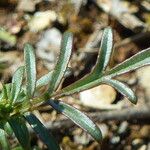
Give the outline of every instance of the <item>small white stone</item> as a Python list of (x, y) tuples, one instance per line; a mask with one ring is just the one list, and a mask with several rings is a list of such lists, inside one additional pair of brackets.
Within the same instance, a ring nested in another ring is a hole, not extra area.
[(51, 25), (51, 23), (55, 21), (57, 17), (57, 14), (53, 11), (49, 10), (49, 11), (40, 12), (36, 12), (33, 17), (29, 22), (28, 24), (30, 31), (37, 32), (42, 30)]
[(84, 91), (80, 93), (80, 99), (83, 104), (84, 105), (89, 107), (98, 108), (107, 108), (107, 106), (109, 107), (116, 98), (116, 92), (114, 88), (108, 85), (101, 85), (99, 86), (98, 86), (94, 88)]

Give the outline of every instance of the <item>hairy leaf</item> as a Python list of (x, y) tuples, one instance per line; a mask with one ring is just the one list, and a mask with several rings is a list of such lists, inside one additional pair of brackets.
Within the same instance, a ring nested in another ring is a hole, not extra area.
[(18, 146), (12, 149), (13, 150), (25, 150), (20, 146)]
[(36, 82), (36, 66), (35, 53), (33, 47), (29, 44), (25, 44), (24, 51), (25, 63), (26, 79), (26, 93), (29, 99), (30, 98), (33, 96), (35, 90)]
[(3, 99), (7, 100), (9, 96), (10, 87), (11, 86), (7, 84), (3, 85), (2, 83), (3, 89), (2, 87), (1, 100), (5, 100)]
[(79, 92), (83, 91), (84, 90), (88, 90), (86, 89), (92, 88), (99, 85), (100, 83), (101, 85), (101, 77), (97, 78), (99, 79), (94, 79), (96, 78), (92, 75), (88, 75), (86, 76), (70, 85), (57, 92), (53, 95), (51, 96), (56, 97), (58, 97), (56, 98), (69, 95)]
[(19, 67), (14, 74), (12, 79), (11, 90), (11, 94), (10, 101), (11, 99), (14, 103), (15, 102), (18, 96), (21, 89), (22, 81), (23, 81), (24, 67), (22, 66), (23, 67)]
[(113, 87), (117, 90), (122, 94), (128, 98), (132, 103), (136, 104), (137, 102), (137, 98), (134, 93), (128, 86), (121, 82), (116, 80), (110, 79), (108, 79), (104, 78), (102, 82), (109, 85)]
[(24, 118), (18, 116), (16, 117), (11, 117), (9, 121), (9, 123), (13, 130), (19, 142), (24, 149), (29, 150), (30, 150), (30, 138), (28, 130), (25, 123)]
[(54, 96), (60, 97), (63, 96), (68, 95), (85, 90), (89, 88), (91, 88), (99, 84), (99, 82), (95, 82), (95, 80), (99, 80), (101, 77), (103, 72), (106, 68), (108, 64), (112, 50), (112, 43), (113, 39), (112, 32), (111, 28), (106, 28), (104, 31), (102, 38), (101, 46), (100, 47), (97, 61), (95, 66), (92, 72), (88, 75), (79, 80), (72, 84), (66, 87), (60, 91), (55, 94)]
[(6, 134), (4, 130), (0, 129), (0, 146), (2, 149), (3, 150), (10, 150), (9, 144), (7, 139)]
[(36, 116), (30, 113), (29, 115), (29, 113), (25, 115), (25, 117), (28, 122), (36, 133), (40, 138), (47, 146), (49, 150), (60, 150), (60, 148), (58, 144), (55, 140), (53, 136), (44, 126), (38, 119)]
[(13, 133), (13, 131), (11, 127), (7, 121), (4, 125), (4, 129), (7, 134), (11, 136)]
[(73, 37), (71, 33), (67, 32), (65, 33), (64, 34), (62, 39), (61, 46), (60, 55), (54, 70), (52, 74), (52, 75), (49, 86), (49, 90), (48, 91), (50, 96), (55, 90), (56, 90), (62, 79), (66, 70), (68, 63), (70, 59), (72, 47), (73, 41)]
[(107, 75), (111, 76), (109, 77), (114, 77), (128, 72), (131, 71), (132, 71), (143, 66), (148, 65), (150, 64), (150, 48), (149, 48), (147, 49), (146, 49), (136, 54), (130, 58), (121, 63), (107, 72)]
[(112, 51), (113, 41), (113, 37), (112, 30), (109, 26), (108, 28), (104, 29), (103, 35), (102, 37), (100, 49), (99, 52), (100, 50), (98, 57), (96, 65), (92, 73), (94, 73), (98, 76), (105, 70), (109, 62)]
[(100, 142), (101, 138), (102, 140), (102, 135), (100, 130), (97, 125), (96, 125), (84, 114), (75, 108), (69, 105), (59, 101), (48, 100), (50, 101), (46, 102), (54, 108), (54, 109), (63, 114), (70, 119), (76, 124), (82, 128), (90, 134), (93, 138), (99, 142)]

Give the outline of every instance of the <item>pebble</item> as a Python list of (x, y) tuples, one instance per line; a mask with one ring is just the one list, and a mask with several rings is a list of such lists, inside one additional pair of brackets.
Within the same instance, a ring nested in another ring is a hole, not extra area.
[(108, 85), (101, 85), (96, 87), (95, 87), (91, 89), (84, 91), (80, 93), (80, 99), (83, 105), (94, 108), (108, 108), (110, 104), (112, 104), (116, 98), (116, 92), (114, 88)]
[(46, 27), (50, 27), (55, 20), (56, 20), (57, 16), (56, 12), (55, 11), (47, 10), (49, 11), (37, 12), (35, 13), (33, 17), (29, 22), (28, 24), (30, 31), (35, 32), (41, 31), (42, 30), (46, 28)]
[(41, 38), (37, 44), (36, 46), (37, 50), (37, 54), (41, 59), (46, 60), (45, 65), (49, 68), (47, 69), (52, 69), (54, 66), (54, 64), (57, 60), (57, 55), (58, 57), (61, 41), (62, 35), (60, 31), (56, 28), (52, 28), (47, 30), (43, 33), (43, 34)]
[(139, 84), (144, 88), (146, 95), (147, 98), (150, 102), (150, 84), (148, 84), (150, 80), (150, 66), (146, 66), (144, 67), (143, 67), (137, 70), (136, 72), (137, 78), (138, 76)]

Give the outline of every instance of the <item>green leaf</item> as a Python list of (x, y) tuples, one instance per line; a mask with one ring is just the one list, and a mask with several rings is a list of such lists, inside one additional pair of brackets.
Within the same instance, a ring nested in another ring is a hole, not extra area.
[[(49, 83), (52, 79), (52, 75), (53, 71), (50, 71), (50, 72), (46, 74), (39, 79), (37, 80), (36, 84), (36, 88), (39, 89), (39, 88), (48, 84), (49, 84)], [(71, 69), (68, 67), (65, 72), (64, 77), (68, 77), (66, 76), (70, 75)]]
[(11, 84), (10, 83), (8, 84), (2, 84), (3, 88), (2, 87), (2, 91), (0, 95), (0, 101), (3, 100), (1, 101), (5, 100), (3, 99), (8, 100), (10, 96), (11, 86)]
[(70, 59), (72, 47), (73, 41), (73, 37), (71, 33), (67, 32), (65, 32), (62, 39), (61, 46), (60, 55), (58, 59), (57, 63), (53, 72), (52, 75), (50, 82), (48, 92), (50, 96), (55, 90), (56, 90), (60, 83), (63, 77), (67, 67), (68, 63)]
[(7, 134), (11, 136), (13, 133), (13, 131), (11, 127), (7, 121), (4, 125), (4, 129)]
[(82, 128), (87, 132), (96, 140), (97, 140), (99, 143), (102, 138), (102, 135), (100, 130), (97, 125), (96, 125), (84, 114), (75, 108), (71, 106), (60, 101), (49, 100), (47, 103), (53, 107), (54, 109), (63, 114), (70, 119), (76, 124)]
[(2, 83), (3, 88), (2, 89), (2, 95), (1, 100), (6, 99), (7, 101), (9, 94), (8, 96), (7, 90), (8, 92), (6, 84), (4, 86)]
[(25, 150), (20, 146), (18, 146), (12, 149), (13, 150)]
[(44, 126), (37, 118), (35, 115), (27, 113), (25, 116), (26, 119), (36, 133), (40, 138), (47, 146), (49, 150), (60, 150), (60, 148), (56, 141), (55, 140), (53, 136)]
[(68, 86), (57, 92), (53, 95), (51, 96), (59, 98), (57, 97), (60, 97), (70, 95), (75, 93), (80, 92), (84, 90), (86, 90), (90, 88), (94, 87), (100, 84), (101, 82), (101, 77), (97, 78), (99, 79), (95, 78), (95, 76), (91, 74), (88, 75), (77, 81)]
[(50, 71), (50, 72), (46, 74), (39, 79), (37, 80), (36, 85), (37, 90), (38, 89), (43, 86), (47, 85), (50, 81), (51, 80), (53, 71)]
[(26, 78), (26, 93), (28, 97), (28, 98), (32, 98), (33, 95), (35, 90), (36, 84), (36, 66), (35, 53), (33, 47), (29, 44), (25, 44), (24, 51), (25, 66)]
[(131, 71), (135, 70), (136, 69), (150, 64), (150, 48), (146, 49), (136, 54), (130, 58), (121, 63), (107, 72), (107, 75), (111, 76), (109, 77), (114, 77), (128, 72)]
[(2, 149), (3, 150), (10, 150), (9, 144), (7, 138), (6, 139), (6, 134), (4, 130), (0, 129), (0, 146)]
[(111, 79), (103, 78), (103, 81), (102, 82), (109, 85), (113, 87), (118, 91), (129, 99), (132, 103), (136, 104), (137, 102), (137, 98), (134, 93), (128, 86), (123, 83), (116, 80)]
[(19, 94), (15, 103), (17, 106), (18, 103), (22, 103), (23, 101), (27, 100), (26, 96), (25, 91), (21, 90)]
[(59, 97), (76, 93), (77, 92), (79, 92), (98, 85), (99, 83), (100, 82), (95, 82), (95, 80), (99, 80), (102, 76), (103, 71), (105, 70), (108, 64), (112, 51), (112, 47), (113, 37), (111, 27), (110, 29), (109, 27), (105, 29), (103, 34), (102, 39), (101, 45), (99, 51), (98, 58), (95, 66), (92, 72), (88, 75), (79, 80), (72, 84), (66, 87), (60, 91), (53, 95), (54, 96)]
[(23, 67), (19, 67), (14, 74), (12, 80), (11, 88), (11, 92), (10, 96), (11, 94), (10, 100), (14, 100), (12, 101), (15, 102), (18, 96), (21, 89), (21, 87), (23, 79), (24, 71), (24, 67), (22, 66)]
[(92, 73), (96, 73), (94, 74), (98, 76), (103, 73), (101, 72), (104, 71), (106, 68), (109, 62), (112, 51), (113, 43), (113, 37), (112, 30), (109, 26), (108, 28), (104, 29), (103, 35), (102, 37), (101, 44), (98, 57), (97, 60), (96, 66), (95, 67)]
[(30, 150), (30, 137), (27, 127), (25, 123), (25, 121), (23, 117), (15, 116), (17, 117), (11, 117), (9, 121), (9, 123), (13, 130), (19, 142), (24, 149), (29, 150)]

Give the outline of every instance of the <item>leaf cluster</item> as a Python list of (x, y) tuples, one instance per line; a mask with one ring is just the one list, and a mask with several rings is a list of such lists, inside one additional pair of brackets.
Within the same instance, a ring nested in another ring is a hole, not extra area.
[[(48, 131), (45, 127), (40, 121), (33, 113), (34, 110), (38, 109), (39, 106), (44, 103), (54, 108), (57, 112), (61, 113), (72, 120), (76, 124), (82, 128), (90, 134), (96, 141), (100, 142), (102, 138), (101, 132), (98, 126), (91, 121), (85, 114), (73, 107), (59, 100), (59, 98), (69, 95), (103, 84), (107, 84), (113, 87), (129, 99), (132, 103), (137, 104), (137, 99), (133, 91), (125, 84), (113, 78), (120, 75), (134, 70), (140, 67), (150, 64), (150, 48), (147, 49), (140, 52), (123, 62), (113, 68), (108, 69), (108, 65), (112, 54), (113, 44), (113, 37), (112, 30), (109, 26), (108, 28), (104, 29), (96, 65), (91, 72), (91, 73), (79, 80), (66, 87), (65, 87), (60, 90), (58, 88), (63, 78), (67, 76), (69, 71), (68, 64), (69, 60), (70, 60), (73, 42), (73, 37), (71, 33), (67, 32), (64, 33), (61, 44), (60, 56), (54, 69), (47, 74), (38, 79), (36, 73), (36, 60), (34, 48), (30, 44), (26, 44), (24, 48), (24, 58), (25, 64), (17, 69), (13, 76), (11, 83), (4, 85), (2, 91), (0, 95), (0, 141), (2, 149), (9, 150), (10, 148), (6, 137), (14, 133), (19, 142), (21, 146), (20, 149), (28, 150), (32, 149), (30, 145), (30, 137), (26, 122), (28, 122), (35, 132), (43, 142), (47, 145), (48, 149), (53, 150), (61, 150), (57, 142), (50, 131)], [(45, 92), (41, 93), (40, 94), (40, 90), (43, 86), (47, 87)], [(25, 83), (23, 82), (25, 79)]]

